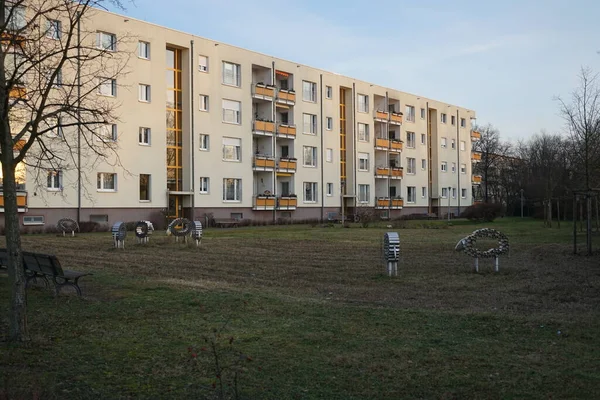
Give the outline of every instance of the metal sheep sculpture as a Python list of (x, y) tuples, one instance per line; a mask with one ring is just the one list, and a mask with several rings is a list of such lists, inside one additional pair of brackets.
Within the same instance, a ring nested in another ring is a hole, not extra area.
[[(509, 252), (509, 241), (506, 235), (496, 230), (488, 228), (484, 228), (475, 231), (470, 235), (460, 240), (457, 244), (455, 248), (456, 251), (462, 251), (475, 259), (475, 271), (479, 272), (479, 258), (495, 258), (495, 271), (499, 272), (499, 256)], [(483, 251), (476, 248), (476, 243), (478, 238), (489, 238), (498, 240), (498, 247), (493, 248)]]

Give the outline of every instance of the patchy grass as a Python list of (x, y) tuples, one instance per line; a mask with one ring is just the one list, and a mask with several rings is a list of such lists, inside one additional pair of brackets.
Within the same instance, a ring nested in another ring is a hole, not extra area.
[[(219, 393), (211, 386), (215, 380), (204, 336), (224, 325), (224, 337), (234, 337), (233, 346), (251, 357), (239, 382), (242, 398), (262, 399), (481, 398), (600, 398), (600, 314), (600, 259), (571, 255), (571, 228), (545, 230), (538, 221), (503, 220), (484, 225), (437, 221), (411, 221), (391, 229), (382, 224), (369, 228), (291, 226), (207, 230), (201, 249), (180, 244), (157, 233), (147, 246), (136, 245), (131, 234), (124, 250), (113, 250), (110, 234), (87, 234), (72, 238), (43, 235), (25, 236), (23, 242), (27, 250), (56, 253), (66, 268), (95, 272), (82, 280), (84, 299), (64, 294), (56, 298), (42, 287), (28, 290), (28, 320), (32, 340), (26, 348), (3, 345), (0, 369), (5, 379), (0, 398), (214, 398)], [(452, 250), (459, 239), (483, 225), (501, 230), (511, 238), (511, 258), (502, 257), (498, 275), (489, 260), (480, 262), (480, 274), (472, 273), (472, 260)], [(398, 230), (403, 244), (399, 278), (385, 277), (380, 251), (384, 231)], [(1, 274), (2, 327), (5, 331), (8, 299), (6, 276)]]

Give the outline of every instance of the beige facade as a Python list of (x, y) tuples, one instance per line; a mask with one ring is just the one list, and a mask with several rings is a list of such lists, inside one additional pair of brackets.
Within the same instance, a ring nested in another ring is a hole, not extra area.
[[(346, 213), (355, 214), (360, 207), (377, 208), (385, 218), (414, 213), (454, 213), (471, 204), (471, 126), (475, 111), (347, 77), (103, 11), (94, 11), (84, 29), (127, 38), (115, 51), (132, 53), (126, 73), (118, 78), (114, 100), (117, 105), (116, 142), (118, 156), (101, 163), (83, 163), (82, 195), (78, 197), (76, 169), (63, 170), (59, 187), (53, 187), (43, 179), (37, 183), (27, 180), (28, 207), (23, 216), (43, 216), (47, 225), (62, 217), (76, 217), (79, 210), (81, 220), (114, 222), (118, 220), (155, 219), (162, 215), (196, 217), (211, 213), (217, 218), (271, 219), (286, 218), (298, 219), (327, 217), (330, 212), (340, 213), (343, 200)], [(180, 116), (181, 139), (169, 137), (168, 118)], [(179, 58), (181, 79), (174, 78), (168, 57)], [(148, 196), (140, 186), (140, 179), (149, 181)], [(180, 102), (180, 111), (167, 111), (168, 101), (170, 110)]]

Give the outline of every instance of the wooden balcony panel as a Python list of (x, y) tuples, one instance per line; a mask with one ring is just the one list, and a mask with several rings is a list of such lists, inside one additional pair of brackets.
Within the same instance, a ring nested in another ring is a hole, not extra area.
[(403, 142), (391, 141), (391, 146), (390, 146), (392, 151), (401, 151), (403, 148)]
[(256, 85), (255, 88), (255, 95), (267, 97), (271, 97), (271, 98), (275, 96), (275, 90), (274, 88), (260, 85)]
[(389, 118), (389, 113), (381, 111), (376, 111), (375, 114), (375, 118), (378, 119), (388, 120)]
[(392, 113), (390, 117), (390, 121), (392, 122), (399, 123), (399, 124), (403, 123), (403, 116), (399, 114), (396, 114)]
[(389, 148), (390, 142), (388, 139), (376, 138), (376, 147)]
[(390, 171), (389, 168), (385, 168), (377, 167), (376, 170), (376, 175), (381, 175), (386, 176), (390, 175)]

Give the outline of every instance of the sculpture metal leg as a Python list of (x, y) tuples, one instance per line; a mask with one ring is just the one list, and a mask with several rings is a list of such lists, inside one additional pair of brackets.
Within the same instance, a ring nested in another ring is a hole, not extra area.
[(478, 272), (479, 272), (479, 258), (475, 258), (475, 271)]

